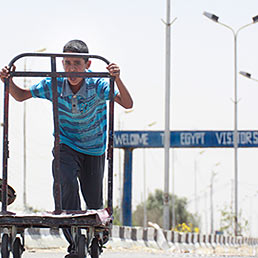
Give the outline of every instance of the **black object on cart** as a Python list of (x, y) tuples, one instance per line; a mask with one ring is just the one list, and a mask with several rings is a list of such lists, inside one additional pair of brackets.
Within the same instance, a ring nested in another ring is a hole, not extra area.
[[(9, 143), (8, 139), (9, 95), (9, 78), (5, 79), (4, 96), (4, 111), (3, 134), (3, 166), (1, 186), (1, 192), (2, 210), (0, 214), (0, 228), (2, 232), (1, 241), (1, 254), (2, 258), (8, 258), (11, 251), (14, 258), (21, 258), (25, 245), (25, 238), (24, 233), (26, 228), (49, 228), (54, 229), (71, 228), (74, 243), (79, 258), (86, 258), (88, 253), (92, 258), (98, 258), (102, 251), (103, 243), (103, 239), (110, 230), (112, 225), (113, 199), (113, 142), (114, 120), (114, 77), (107, 72), (57, 72), (56, 63), (56, 58), (68, 57), (91, 58), (98, 59), (109, 65), (109, 60), (97, 55), (70, 53), (23, 53), (12, 59), (9, 65), (10, 69), (18, 59), (29, 57), (49, 57), (51, 64), (51, 72), (17, 71), (10, 71), (10, 77), (52, 77), (52, 84), (54, 132), (55, 139), (54, 144), (54, 151), (57, 162), (55, 162), (55, 174), (56, 182), (54, 186), (55, 206), (55, 211), (30, 215), (13, 213), (7, 210), (7, 205), (11, 203), (15, 197), (15, 191), (7, 183), (8, 174)], [(76, 211), (66, 211), (61, 209), (60, 174), (59, 169), (60, 165), (59, 144), (59, 126), (58, 105), (57, 82), (57, 77), (87, 77), (108, 78), (110, 82), (110, 89), (108, 137), (107, 160), (108, 158), (108, 208), (98, 210)]]

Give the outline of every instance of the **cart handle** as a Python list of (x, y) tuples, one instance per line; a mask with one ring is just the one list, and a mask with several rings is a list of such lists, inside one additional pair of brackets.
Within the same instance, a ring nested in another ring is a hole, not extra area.
[[(88, 77), (109, 78), (113, 77), (107, 72), (89, 72), (91, 73), (83, 72), (57, 72), (56, 69), (50, 69), (52, 70), (48, 72), (28, 71), (10, 71), (10, 76), (13, 77), (49, 77), (53, 78), (62, 77), (81, 77), (85, 78)], [(23, 53), (13, 58), (9, 64), (9, 67), (12, 67), (16, 61), (24, 57), (50, 57), (51, 65), (56, 67), (56, 57), (66, 57), (89, 58), (93, 58), (98, 59), (103, 61), (107, 64), (110, 64), (110, 62), (102, 56), (86, 54), (76, 53)]]
[(45, 57), (50, 57), (54, 58), (59, 57), (69, 57), (86, 58), (93, 58), (98, 59), (104, 61), (108, 66), (110, 63), (108, 60), (101, 56), (97, 55), (88, 54), (74, 53), (23, 53), (21, 54), (20, 54), (15, 57), (10, 61), (9, 66), (10, 67), (18, 60), (25, 57), (31, 57), (35, 56), (40, 57), (40, 56)]

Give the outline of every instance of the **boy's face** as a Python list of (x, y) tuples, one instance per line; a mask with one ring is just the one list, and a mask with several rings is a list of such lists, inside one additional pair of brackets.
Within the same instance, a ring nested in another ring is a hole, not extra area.
[[(85, 61), (83, 58), (71, 57), (64, 57), (63, 61), (62, 61), (65, 72), (83, 72), (87, 69), (88, 69), (90, 65), (90, 61), (86, 62)], [(68, 77), (68, 80), (71, 86), (75, 86), (80, 84), (83, 79), (82, 77)]]

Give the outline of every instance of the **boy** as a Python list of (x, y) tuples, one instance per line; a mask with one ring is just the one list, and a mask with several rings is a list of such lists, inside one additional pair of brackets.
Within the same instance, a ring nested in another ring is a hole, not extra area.
[[(103, 181), (106, 141), (106, 100), (108, 100), (110, 90), (109, 85), (105, 80), (98, 78), (92, 78), (71, 77), (69, 78), (57, 78), (58, 103), (60, 135), (60, 169), (62, 210), (80, 210), (81, 206), (79, 194), (78, 178), (80, 183), (82, 194), (88, 209), (99, 209), (103, 207), (102, 185)], [(51, 78), (47, 78), (27, 89), (23, 89), (17, 85), (10, 78), (10, 94), (18, 101), (23, 101), (32, 97), (43, 98), (52, 101)], [(120, 69), (116, 64), (112, 63), (106, 67), (110, 74), (115, 77), (115, 82), (118, 89), (115, 93), (115, 101), (125, 108), (132, 108), (133, 102), (130, 94), (120, 78)], [(89, 69), (91, 61), (87, 59), (75, 57), (64, 57), (62, 62), (65, 72), (83, 72)], [(88, 47), (82, 40), (71, 40), (63, 48), (63, 53), (88, 53)], [(78, 257), (74, 253), (74, 248), (69, 230), (64, 230), (65, 235), (70, 244), (68, 248), (68, 254), (64, 257)], [(4, 67), (0, 73), (1, 81), (10, 76), (9, 71), (16, 68)], [(54, 158), (52, 168), (54, 171), (55, 156)]]

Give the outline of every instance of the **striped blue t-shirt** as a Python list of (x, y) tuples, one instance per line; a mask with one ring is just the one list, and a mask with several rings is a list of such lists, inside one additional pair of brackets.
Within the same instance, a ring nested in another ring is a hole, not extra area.
[[(106, 80), (98, 78), (85, 78), (80, 90), (75, 95), (71, 90), (67, 79), (61, 78), (57, 78), (58, 105), (60, 133), (60, 142), (65, 144), (77, 151), (85, 154), (98, 156), (104, 154), (106, 147), (107, 112), (106, 102), (109, 98), (110, 89), (109, 84)], [(47, 99), (52, 101), (51, 78), (47, 78), (32, 86), (30, 89), (33, 97)]]

